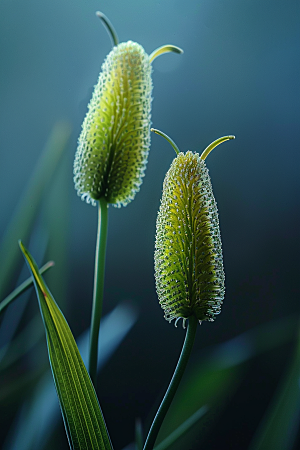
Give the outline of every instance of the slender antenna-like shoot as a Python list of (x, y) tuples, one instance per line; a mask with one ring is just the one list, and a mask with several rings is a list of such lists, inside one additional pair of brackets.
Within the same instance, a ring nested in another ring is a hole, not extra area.
[(176, 46), (172, 45), (165, 45), (163, 46), (162, 46), (153, 51), (149, 56), (150, 63), (152, 63), (154, 59), (160, 55), (168, 52), (172, 52), (180, 54), (184, 51), (180, 48)]
[(180, 153), (180, 152), (177, 146), (173, 140), (167, 135), (161, 131), (153, 128), (152, 127), (150, 131), (151, 131), (163, 137), (170, 143), (177, 155)]
[(227, 136), (225, 136), (218, 139), (211, 143), (202, 153), (200, 157), (203, 160), (205, 160), (209, 153), (216, 147), (220, 144), (226, 141), (231, 139), (235, 139), (235, 136), (231, 135)]
[(113, 43), (113, 46), (117, 46), (119, 43), (118, 35), (117, 34), (112, 24), (104, 13), (97, 11), (96, 14), (102, 21), (104, 24), (110, 36)]

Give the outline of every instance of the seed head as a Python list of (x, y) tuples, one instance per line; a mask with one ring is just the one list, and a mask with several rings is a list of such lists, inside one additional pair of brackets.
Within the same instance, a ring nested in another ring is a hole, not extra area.
[[(204, 320), (213, 321), (216, 315), (220, 313), (225, 291), (225, 278), (223, 264), (222, 248), (217, 207), (212, 188), (210, 177), (204, 160), (208, 153), (218, 144), (234, 137), (229, 135), (212, 143), (201, 155), (189, 151), (185, 154), (180, 152), (173, 161), (163, 183), (163, 192), (156, 227), (155, 258), (155, 271), (156, 287), (159, 301), (165, 313), (165, 317), (169, 322), (175, 319), (186, 319), (192, 315), (196, 316), (200, 323)], [(152, 130), (168, 139), (177, 152), (177, 147), (170, 138), (157, 130)]]
[(152, 70), (149, 57), (139, 44), (130, 41), (114, 46), (104, 62), (88, 108), (88, 112), (83, 123), (74, 164), (74, 180), (77, 193), (88, 202), (94, 202), (104, 195), (107, 202), (119, 206), (128, 204), (134, 197), (142, 182), (146, 166), (150, 143), (150, 120), (152, 83), (151, 76)]

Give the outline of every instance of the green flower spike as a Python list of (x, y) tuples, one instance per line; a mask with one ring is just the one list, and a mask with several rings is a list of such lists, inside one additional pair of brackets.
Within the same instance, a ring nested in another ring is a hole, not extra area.
[(111, 203), (118, 207), (126, 205), (133, 200), (141, 185), (147, 162), (150, 145), (150, 126), (152, 93), (151, 64), (156, 57), (165, 52), (183, 53), (180, 48), (170, 45), (160, 47), (149, 56), (140, 44), (130, 41), (119, 44), (116, 33), (108, 19), (101, 13), (97, 13), (106, 26), (112, 38), (114, 46), (104, 62), (88, 108), (88, 112), (84, 120), (74, 163), (74, 182), (78, 194), (89, 203), (95, 204), (95, 200), (104, 197), (107, 203)]
[(170, 383), (154, 418), (147, 436), (143, 450), (153, 450), (161, 426), (174, 397), (187, 365), (192, 349), (196, 333), (198, 321), (207, 320), (212, 321), (219, 312), (224, 295), (224, 275), (220, 234), (217, 209), (207, 168), (204, 160), (214, 147), (235, 136), (227, 136), (219, 139), (206, 148), (201, 155), (189, 151), (185, 154), (180, 152), (173, 140), (159, 130), (150, 129), (163, 137), (173, 146), (177, 155), (166, 175), (163, 185), (163, 194), (157, 219), (155, 253), (155, 273), (157, 293), (161, 305), (165, 312), (165, 318), (170, 322), (175, 318), (175, 327), (179, 318), (183, 318), (183, 328), (188, 318), (187, 330), (181, 353)]
[(231, 136), (223, 137), (215, 141), (203, 151), (202, 155), (188, 151), (184, 154), (180, 152), (174, 142), (163, 133), (157, 130), (152, 130), (168, 139), (178, 155), (173, 161), (164, 181), (162, 199), (157, 219), (155, 253), (155, 271), (156, 287), (159, 301), (165, 313), (165, 318), (170, 322), (175, 318), (175, 326), (179, 319), (183, 318), (183, 326), (186, 319), (194, 315), (200, 323), (205, 320), (213, 321), (216, 315), (220, 313), (225, 291), (222, 249), (217, 207), (205, 159), (212, 149), (221, 143), (235, 137)]

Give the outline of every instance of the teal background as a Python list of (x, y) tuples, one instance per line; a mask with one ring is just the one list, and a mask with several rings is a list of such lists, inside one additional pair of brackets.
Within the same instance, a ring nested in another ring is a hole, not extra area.
[[(205, 323), (199, 328), (191, 364), (197, 363), (202, 352), (260, 324), (289, 315), (299, 316), (300, 149), (299, 145), (300, 67), (300, 3), (295, 0), (192, 0), (130, 1), (28, 0), (0, 0), (0, 202), (1, 214), (0, 233), (3, 234), (50, 132), (57, 120), (69, 121), (73, 131), (59, 175), (65, 179), (52, 194), (52, 221), (61, 225), (51, 234), (48, 214), (42, 211), (39, 218), (43, 230), (50, 242), (47, 257), (56, 260), (56, 267), (49, 275), (49, 286), (65, 314), (76, 336), (88, 327), (90, 318), (97, 219), (97, 209), (80, 201), (73, 187), (72, 175), (74, 154), (83, 118), (103, 61), (111, 47), (110, 38), (94, 12), (100, 9), (109, 17), (118, 33), (120, 41), (132, 40), (141, 44), (148, 54), (161, 45), (171, 43), (184, 49), (184, 55), (167, 54), (153, 62), (153, 96), (152, 125), (168, 134), (182, 151), (191, 150), (201, 152), (209, 143), (223, 135), (234, 134), (236, 139), (223, 144), (206, 158), (219, 210), (226, 277), (226, 295), (221, 315), (212, 323)], [(99, 376), (99, 397), (116, 450), (133, 441), (135, 416), (145, 421), (156, 399), (160, 398), (172, 373), (184, 336), (183, 330), (165, 322), (155, 294), (153, 259), (156, 214), (159, 206), (163, 179), (174, 156), (172, 148), (160, 136), (152, 135), (152, 144), (144, 183), (134, 202), (121, 210), (110, 207), (104, 312), (108, 312), (123, 299), (131, 300), (139, 310), (139, 320)], [(290, 342), (256, 359), (250, 366), (240, 388), (230, 401), (228, 412), (215, 420), (213, 433), (206, 441), (206, 449), (240, 449), (247, 448), (291, 356), (294, 346)], [(22, 402), (20, 397), (20, 404), (0, 403), (0, 448)], [(13, 369), (16, 380), (30, 371), (31, 361), (24, 361)], [(68, 448), (62, 425), (55, 446), (56, 450)], [(37, 357), (46, 364), (45, 342)], [(36, 311), (37, 303), (32, 295), (29, 311)], [(198, 443), (188, 448), (198, 449)]]

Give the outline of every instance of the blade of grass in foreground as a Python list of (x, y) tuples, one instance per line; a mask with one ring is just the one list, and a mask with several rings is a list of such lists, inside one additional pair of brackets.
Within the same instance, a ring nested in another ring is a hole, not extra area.
[(109, 436), (95, 391), (81, 357), (77, 346), (70, 329), (64, 317), (39, 273), (36, 265), (30, 254), (20, 241), (20, 246), (33, 277), (45, 328), (50, 362), (56, 388), (60, 404), (70, 448), (76, 450), (111, 450), (112, 448)]
[[(48, 370), (41, 381), (37, 383), (34, 392), (24, 401), (15, 417), (7, 436), (2, 450), (42, 450), (49, 447), (49, 441), (57, 428), (60, 418), (60, 413), (53, 383)], [(136, 307), (131, 302), (125, 301), (121, 301), (110, 313), (103, 317), (99, 338), (98, 371), (103, 368), (107, 361), (114, 353), (123, 340), (137, 321), (138, 315)], [(77, 338), (77, 345), (85, 365), (87, 366), (89, 349), (89, 328)], [(0, 403), (1, 401), (1, 387), (0, 389)], [(37, 325), (32, 324), (36, 329)], [(3, 361), (0, 366), (2, 367)]]
[(65, 123), (57, 123), (54, 127), (43, 152), (37, 162), (34, 172), (29, 174), (29, 181), (19, 202), (16, 207), (12, 218), (4, 234), (0, 244), (0, 265), (1, 269), (0, 276), (0, 296), (4, 298), (15, 267), (18, 262), (19, 254), (16, 243), (19, 238), (27, 239), (31, 230), (38, 208), (42, 200), (48, 185), (63, 154), (70, 136), (70, 126)]

